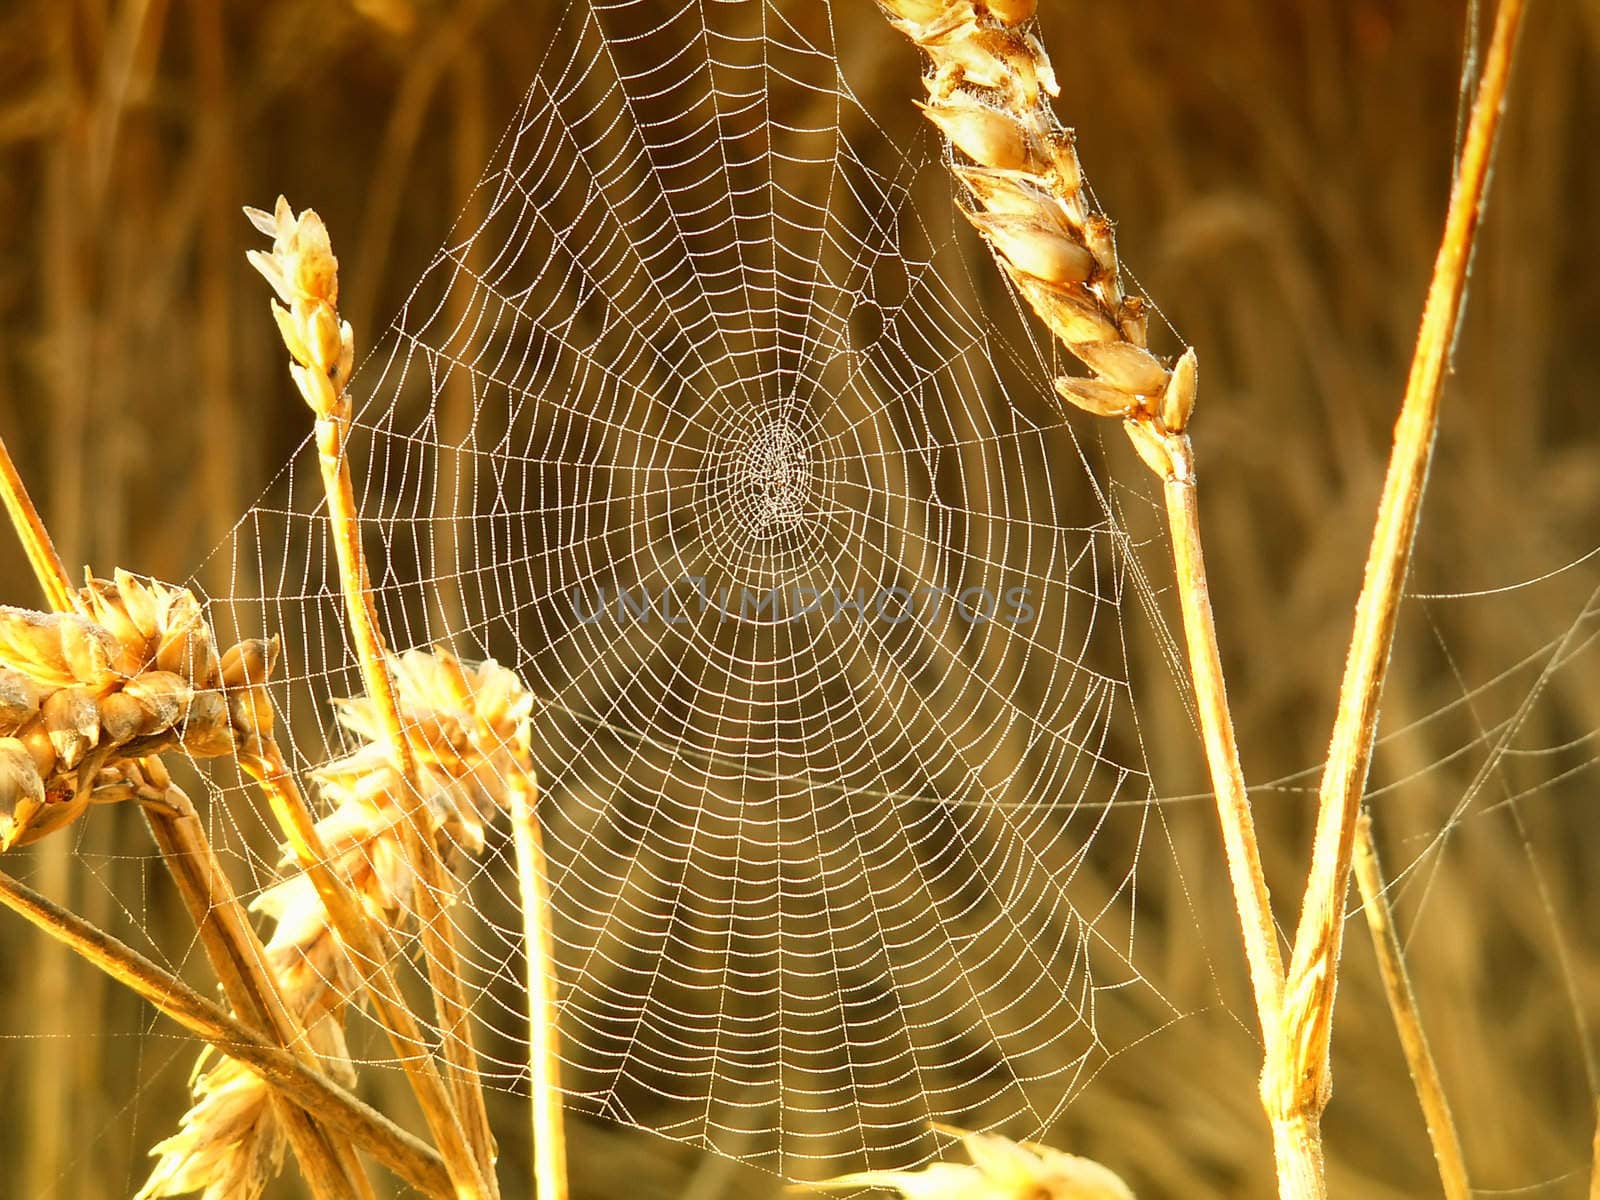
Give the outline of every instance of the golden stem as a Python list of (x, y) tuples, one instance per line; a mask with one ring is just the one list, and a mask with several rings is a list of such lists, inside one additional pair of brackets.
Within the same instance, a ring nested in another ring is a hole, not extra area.
[(1257, 1010), (1264, 1038), (1271, 1040), (1282, 1000), (1283, 967), (1249, 801), (1232, 724), (1204, 561), (1192, 453), (1187, 435), (1179, 435), (1168, 444), (1176, 449), (1174, 474), (1163, 483), (1197, 712), (1221, 824), (1230, 880), (1239, 915)]
[(465, 997), (459, 956), (449, 912), (455, 901), (455, 882), (440, 858), (427, 822), (425, 804), (419, 790), (415, 757), (400, 714), (397, 695), (376, 613), (360, 537), (359, 520), (346, 453), (349, 405), (341, 403), (337, 413), (317, 418), (316, 430), (321, 472), (329, 507), (333, 541), (354, 644), (368, 695), (373, 699), (410, 795), (400, 833), (403, 847), (419, 878), (416, 901), (423, 950), (442, 1034), (443, 1056), (456, 1108), (491, 1198), (498, 1193), (493, 1167), (494, 1145), (479, 1075), (468, 1002)]
[[(204, 950), (236, 1015), (243, 1021), (263, 1030), (308, 1066), (318, 1065), (265, 964), (265, 950), (246, 919), (232, 887), (220, 870), (189, 799), (176, 787), (167, 789), (164, 806), (144, 805), (151, 831), (199, 933)], [(374, 1199), (370, 1183), (345, 1138), (330, 1137), (315, 1117), (273, 1090), (271, 1107), (283, 1126), (308, 1185), (317, 1200)]]
[(1386, 995), (1414, 1087), (1422, 1109), (1446, 1200), (1470, 1200), (1471, 1190), (1462, 1146), (1422, 1022), (1419, 1008), (1392, 919), (1384, 875), (1372, 833), (1370, 813), (1362, 812), (1358, 825), (1353, 864)]
[(1273, 1118), (1319, 1114), (1328, 1100), (1332, 1018), (1344, 915), (1361, 802), (1369, 772), (1381, 697), (1435, 438), (1443, 383), (1464, 304), (1467, 273), (1483, 208), (1516, 40), (1527, 0), (1502, 0), (1465, 139), (1403, 401), (1368, 558), (1320, 796), (1313, 855), (1285, 991), (1284, 1030), (1270, 1050), (1263, 1095)]
[(529, 1057), (536, 1200), (566, 1200), (568, 1193), (565, 1142), (559, 1076), (559, 1032), (556, 1015), (558, 999), (552, 929), (550, 924), (547, 865), (534, 806), (537, 786), (530, 767), (524, 777), (511, 781), (511, 815), (524, 928), (530, 1039)]
[(6, 509), (27, 557), (52, 609), (64, 612), (76, 611), (75, 594), (64, 566), (20, 476), (2, 436), (0, 436), (0, 490)]
[(1596, 1107), (1597, 1113), (1597, 1121), (1592, 1146), (1591, 1178), (1589, 1188), (1589, 1200), (1600, 1200), (1600, 1101), (1597, 1101)]
[[(1163, 483), (1168, 521), (1173, 544), (1176, 577), (1198, 717), (1219, 817), (1230, 881), (1242, 933), (1262, 1035), (1268, 1049), (1281, 1034), (1284, 971), (1247, 790), (1232, 723), (1203, 554), (1192, 447), (1186, 434), (1169, 436), (1164, 443), (1173, 468)], [(1280, 1195), (1286, 1200), (1317, 1200), (1326, 1195), (1319, 1121), (1281, 1121), (1271, 1112)]]
[(0, 902), (137, 994), (194, 1034), (247, 1066), (308, 1113), (316, 1115), (325, 1126), (357, 1144), (413, 1187), (440, 1200), (452, 1200), (459, 1195), (435, 1152), (317, 1070), (270, 1041), (139, 953), (0, 871)]

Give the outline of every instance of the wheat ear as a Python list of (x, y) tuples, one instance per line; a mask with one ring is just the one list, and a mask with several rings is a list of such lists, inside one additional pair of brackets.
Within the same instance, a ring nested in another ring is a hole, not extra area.
[[(60, 615), (77, 609), (108, 621), (87, 644), (115, 648), (106, 662), (118, 679), (94, 693), (101, 729), (90, 730), (87, 720), (75, 730), (51, 729), (43, 699), (39, 706), (40, 726), (30, 738), (24, 726), (15, 730), (29, 757), (7, 756), (11, 767), (0, 781), (0, 846), (41, 836), (76, 807), (70, 799), (53, 815), (45, 805), (19, 815), (18, 783), (33, 803), (32, 774), (37, 774), (45, 798), (61, 789), (45, 787), (45, 779), (72, 768), (65, 763), (93, 736), (93, 752), (105, 755), (98, 773), (82, 765), (79, 774), (97, 778), (100, 786), (78, 787), (95, 799), (126, 789), (137, 795), (162, 857), (195, 923), (209, 961), (235, 1010), (271, 1033), (279, 1044), (310, 1058), (263, 964), (264, 954), (186, 796), (173, 785), (158, 757), (131, 760), (130, 719), (153, 749), (164, 737), (187, 738), (192, 701), (168, 679), (161, 689), (127, 689), (148, 666), (178, 666), (187, 687), (220, 681), (225, 688), (243, 660), (264, 648), (244, 643), (220, 661), (207, 652), (212, 640), (189, 593), (142, 584), (121, 572), (113, 583), (91, 579), (83, 593), (75, 592), (4, 443), (0, 439), (0, 492), (43, 591)], [(348, 1138), (329, 1133), (315, 1117), (274, 1095), (286, 1135), (316, 1200), (371, 1196), (369, 1183)], [(42, 685), (20, 671), (4, 675), (8, 710), (21, 695), (23, 716)], [(87, 627), (69, 622), (70, 629), (56, 646), (64, 660), (85, 669), (83, 654), (66, 652)], [(179, 734), (157, 696), (178, 708), (185, 727)], [(35, 638), (48, 621), (35, 614), (23, 618), (27, 632)], [(223, 741), (214, 728), (193, 741), (210, 745)], [(267, 1158), (281, 1155), (281, 1143), (260, 1148)], [(256, 1156), (233, 1148), (226, 1153), (239, 1162)]]
[[(63, 826), (91, 803), (138, 800), (160, 820), (184, 814), (163, 809), (160, 785), (151, 786), (155, 752), (178, 747), (194, 755), (233, 753), (260, 777), (328, 911), (342, 914), (341, 936), (362, 959), (374, 996), (419, 1087), (419, 1096), (466, 1195), (474, 1195), (475, 1166), (418, 1029), (387, 966), (398, 952), (375, 933), (327, 865), (331, 859), (272, 740), (272, 706), (264, 686), (274, 657), (271, 644), (248, 640), (219, 656), (191, 593), (119, 573), (115, 581), (91, 580), (78, 602), (85, 615), (0, 609), (0, 733), (0, 804), (5, 804), (7, 844), (26, 842)], [(270, 1175), (282, 1145), (271, 1138), (234, 1136), (255, 1128), (239, 1125), (241, 1085), (224, 1088), (220, 1076), (205, 1090), (206, 1112), (161, 1150), (164, 1166), (185, 1165), (152, 1182), (150, 1195), (171, 1194), (209, 1171), (246, 1189)], [(226, 964), (218, 965), (225, 984), (233, 967), (254, 964), (263, 1011), (284, 1010), (257, 949), (240, 942), (236, 918)], [(186, 902), (206, 910), (225, 893), (212, 856), (205, 897), (186, 895)], [(172, 830), (177, 845), (200, 849), (195, 825)], [(350, 1195), (361, 1187), (358, 1173), (331, 1196)], [(277, 1031), (298, 1047), (299, 1032), (286, 1023)], [(319, 1162), (318, 1148), (307, 1142), (307, 1161)], [(235, 1080), (245, 1074), (230, 1062), (225, 1068)], [(251, 1003), (241, 994), (235, 1005), (249, 1013)], [(298, 1137), (298, 1119), (284, 1133)], [(314, 1164), (307, 1176), (322, 1177)]]
[[(1444, 382), (1464, 306), (1468, 271), (1485, 200), (1525, 0), (1502, 0), (1469, 121), (1398, 421), (1362, 585), (1320, 796), (1312, 862), (1290, 963), (1281, 1034), (1270, 1042), (1263, 1094), (1277, 1125), (1314, 1129), (1331, 1093), (1330, 1057), (1333, 1010), (1348, 888), (1385, 680), (1437, 429)], [(1383, 901), (1381, 895), (1364, 896), (1369, 908)]]
[(457, 1115), (453, 1096), (440, 1073), (432, 1051), (390, 965), (400, 960), (400, 951), (383, 927), (369, 920), (348, 885), (332, 868), (333, 856), (324, 843), (303, 793), (272, 732), (269, 712), (241, 738), (238, 759), (243, 770), (257, 782), (284, 835), (295, 862), (313, 886), (331, 924), (351, 958), (376, 1016), (391, 1041), (452, 1179), (457, 1200), (481, 1200), (488, 1192)]
[[(361, 544), (358, 513), (345, 449), (353, 412), (347, 386), (353, 367), (353, 331), (339, 316), (337, 262), (323, 221), (312, 209), (296, 215), (281, 195), (272, 214), (250, 208), (245, 211), (258, 230), (274, 239), (271, 252), (251, 251), (247, 257), (278, 293), (271, 309), (291, 358), (290, 371), (314, 418), (321, 474), (328, 503), (338, 567), (354, 644), (367, 693), (379, 714), (392, 759), (415, 789), (416, 761), (402, 720)], [(421, 883), (416, 900), (428, 977), (441, 1027), (446, 1073), (456, 1108), (489, 1196), (498, 1195), (493, 1166), (495, 1151), (477, 1067), (470, 1013), (462, 988), (460, 962), (448, 910), (454, 901), (455, 883), (430, 840), (422, 798), (414, 794), (405, 806), (400, 836)]]
[[(0, 705), (14, 719), (12, 744), (0, 750), (0, 833), (12, 844), (69, 822), (90, 799), (129, 799), (135, 790), (125, 771), (98, 772), (109, 760), (115, 768), (133, 764), (133, 757), (181, 743), (190, 753), (231, 751), (261, 787), (294, 852), (349, 952), (359, 960), (361, 978), (398, 1052), (460, 1198), (489, 1195), (427, 1044), (388, 964), (399, 958), (392, 941), (371, 925), (334, 871), (303, 796), (273, 736), (273, 707), (263, 685), (272, 655), (269, 643), (246, 642), (219, 658), (191, 594), (120, 575), (109, 584), (92, 580), (82, 599), (119, 632), (75, 614), (13, 613), (3, 621), (15, 662), (12, 695)], [(6, 448), (0, 439), (0, 481), (5, 503), (46, 593), (63, 605), (79, 604)], [(179, 822), (166, 831), (174, 845), (190, 848), (205, 867), (197, 877), (176, 874), (188, 904), (203, 907), (203, 896), (225, 898), (223, 875), (196, 822)], [(229, 962), (248, 972), (265, 1011), (284, 1009), (258, 952), (238, 941), (243, 918), (221, 919), (213, 909), (218, 938), (232, 939), (218, 974), (227, 983)], [(135, 665), (173, 667), (128, 697), (125, 673)], [(146, 801), (152, 823), (166, 822), (174, 815)], [(222, 696), (227, 728), (217, 726), (215, 697)], [(302, 1163), (319, 1159), (320, 1151), (308, 1141)], [(136, 987), (137, 976), (111, 971), (117, 979)], [(365, 1188), (359, 1170), (352, 1170), (351, 1188)], [(40, 926), (61, 937), (61, 928), (45, 920)], [(307, 1173), (314, 1184), (323, 1172), (313, 1165)], [(298, 1120), (285, 1132), (297, 1138)]]
[(971, 1160), (971, 1165), (939, 1162), (915, 1171), (875, 1171), (859, 1172), (800, 1186), (795, 1190), (832, 1191), (872, 1188), (891, 1190), (907, 1200), (1093, 1200), (1134, 1200), (1134, 1193), (1117, 1174), (1093, 1160), (1032, 1144), (1015, 1142), (1000, 1135), (969, 1132), (938, 1125), (936, 1131), (959, 1140)]
[(260, 646), (244, 642), (219, 657), (197, 601), (187, 590), (139, 580), (120, 571), (114, 582), (91, 579), (72, 612), (44, 613), (0, 607), (0, 851), (32, 842), (70, 823), (92, 803), (118, 799), (119, 767), (147, 756), (178, 748), (195, 757), (213, 757), (233, 752), (229, 690), (244, 684), (239, 665)]
[[(965, 191), (967, 217), (990, 244), (999, 264), (1031, 308), (1090, 375), (1059, 377), (1054, 386), (1064, 400), (1093, 415), (1118, 419), (1140, 458), (1162, 481), (1196, 703), (1263, 1038), (1270, 1044), (1276, 1035), (1285, 975), (1228, 705), (1201, 544), (1194, 458), (1187, 431), (1197, 395), (1197, 357), (1191, 348), (1170, 362), (1149, 351), (1145, 304), (1123, 288), (1111, 222), (1089, 202), (1071, 131), (1060, 123), (1048, 100), (1058, 91), (1054, 70), (1038, 36), (1029, 28), (1036, 4), (1029, 0), (878, 0), (896, 26), (924, 51), (930, 62), (923, 113), (946, 135), (954, 151), (952, 170)], [(1299, 1200), (1323, 1195), (1320, 1143), (1275, 1136), (1281, 1193)]]
[[(413, 652), (394, 664), (402, 707), (420, 750), (417, 776), (426, 800), (432, 839), (481, 852), (486, 822), (508, 806), (507, 790), (528, 750), (531, 700), (515, 676), (492, 663), (468, 668), (446, 652)], [(399, 837), (409, 787), (390, 758), (368, 699), (343, 702), (339, 719), (367, 744), (314, 773), (330, 812), (315, 826), (334, 868), (370, 920), (397, 931), (413, 909), (417, 884)], [(301, 873), (270, 887), (252, 906), (275, 923), (265, 951), (267, 965), (295, 1020), (301, 1024), (322, 1061), (354, 1083), (344, 1039), (344, 1012), (362, 992), (355, 966), (345, 952), (312, 881)], [(195, 1085), (196, 1102), (178, 1135), (157, 1147), (163, 1158), (141, 1196), (156, 1198), (214, 1185), (230, 1200), (254, 1200), (262, 1181), (252, 1178), (230, 1183), (231, 1163), (206, 1160), (202, 1148), (222, 1142), (221, 1129), (240, 1144), (269, 1143), (277, 1139), (277, 1118), (266, 1082), (226, 1060), (199, 1075)]]

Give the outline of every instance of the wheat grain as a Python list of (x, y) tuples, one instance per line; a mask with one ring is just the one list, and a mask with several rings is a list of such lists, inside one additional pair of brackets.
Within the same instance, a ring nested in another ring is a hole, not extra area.
[[(1092, 373), (1090, 380), (1066, 378), (1057, 387), (1066, 400), (1098, 415), (1120, 415), (1130, 424), (1167, 436), (1183, 432), (1193, 408), (1196, 378), (1192, 350), (1169, 364), (1148, 350), (1145, 305), (1123, 288), (1110, 221), (1090, 207), (1071, 131), (1060, 123), (1047, 99), (1059, 92), (1051, 61), (1037, 37), (1021, 27), (1033, 14), (1034, 5), (1024, 0), (988, 4), (965, 0), (880, 0), (895, 24), (927, 54), (933, 67), (925, 79), (928, 98), (922, 110), (972, 165), (955, 165), (970, 202), (966, 217), (991, 244), (999, 262), (1042, 320)], [(1162, 471), (1173, 468), (1169, 455), (1156, 461)]]

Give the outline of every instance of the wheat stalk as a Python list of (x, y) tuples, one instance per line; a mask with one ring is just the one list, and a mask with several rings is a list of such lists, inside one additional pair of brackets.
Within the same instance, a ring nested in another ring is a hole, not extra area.
[(530, 763), (512, 782), (510, 790), (511, 819), (524, 930), (529, 1030), (528, 1054), (536, 1200), (565, 1200), (568, 1194), (565, 1137), (560, 1097), (556, 978), (549, 901), (547, 863), (534, 806), (537, 795), (537, 782)]
[(50, 607), (57, 611), (70, 611), (74, 605), (73, 591), (67, 573), (50, 536), (30, 498), (4, 440), (0, 437), (0, 492), (9, 518)]
[[(1058, 90), (1053, 67), (1039, 39), (1026, 27), (1034, 14), (1034, 0), (878, 0), (896, 26), (927, 54), (931, 64), (923, 113), (945, 134), (957, 155), (951, 168), (966, 192), (966, 216), (991, 245), (998, 263), (1036, 314), (1090, 375), (1058, 377), (1054, 385), (1064, 400), (1094, 415), (1119, 419), (1137, 454), (1162, 481), (1198, 714), (1263, 1038), (1275, 1038), (1285, 975), (1230, 715), (1203, 559), (1193, 452), (1186, 430), (1197, 398), (1197, 359), (1192, 347), (1170, 362), (1149, 351), (1145, 304), (1123, 288), (1111, 222), (1090, 204), (1071, 131), (1061, 124), (1048, 101)], [(1285, 1198), (1323, 1195), (1320, 1142), (1277, 1138), (1280, 1184)]]
[(1471, 1188), (1464, 1154), (1453, 1117), (1421, 1019), (1417, 999), (1404, 963), (1404, 952), (1395, 929), (1381, 863), (1372, 834), (1370, 813), (1361, 813), (1353, 863), (1363, 901), (1363, 911), (1376, 952), (1383, 986), (1423, 1115), (1446, 1200), (1471, 1200)]
[(1597, 1118), (1595, 1130), (1591, 1143), (1591, 1172), (1589, 1184), (1588, 1200), (1600, 1200), (1600, 1098), (1597, 1098), (1596, 1106)]
[[(1443, 387), (1464, 306), (1468, 270), (1483, 209), (1525, 0), (1502, 0), (1472, 109), (1398, 421), (1363, 581), (1320, 796), (1312, 860), (1286, 986), (1282, 1031), (1270, 1044), (1262, 1092), (1277, 1125), (1314, 1128), (1329, 1098), (1332, 1020), (1347, 893), (1360, 826), (1359, 817), (1376, 735), (1379, 709), (1437, 429)], [(1437, 1139), (1445, 1132), (1429, 1124), (1436, 1134), (1435, 1153), (1443, 1167), (1452, 1152)], [(1437, 1089), (1437, 1080), (1427, 1076), (1420, 1083), (1425, 1092)], [(1365, 898), (1370, 909), (1383, 900), (1369, 891)]]
[(146, 957), (0, 871), (0, 902), (172, 1018), (194, 1035), (244, 1063), (308, 1113), (315, 1114), (327, 1128), (352, 1141), (424, 1194), (444, 1200), (457, 1200), (458, 1194), (438, 1154), (323, 1074), (253, 1030)]
[[(229, 883), (211, 855), (197, 817), (186, 796), (165, 778), (159, 760), (148, 760), (139, 773), (155, 773), (148, 782), (156, 789), (166, 788), (159, 799), (172, 812), (163, 819), (151, 819), (151, 829), (198, 928), (210, 962), (235, 1013), (291, 1051), (306, 1065), (318, 1068), (319, 1063), (267, 967), (266, 954)], [(333, 1200), (343, 1197), (376, 1200), (369, 1181), (350, 1140), (325, 1128), (322, 1122), (288, 1102), (276, 1088), (269, 1088), (268, 1101), (282, 1132), (253, 1147), (243, 1147), (244, 1140), (215, 1135), (189, 1159), (189, 1164), (202, 1157), (224, 1162), (223, 1178), (233, 1169), (253, 1171), (261, 1164), (281, 1157), (281, 1144), (287, 1140), (315, 1198)], [(230, 1066), (259, 1086), (259, 1078), (229, 1059)], [(238, 1190), (219, 1189), (226, 1197), (249, 1194)], [(146, 802), (147, 813), (156, 807)]]
[(372, 599), (346, 450), (353, 409), (346, 389), (353, 366), (353, 331), (338, 315), (338, 267), (324, 223), (312, 209), (297, 215), (281, 195), (272, 214), (249, 208), (245, 211), (258, 230), (274, 238), (271, 252), (250, 251), (248, 257), (278, 293), (271, 309), (291, 358), (290, 371), (314, 417), (320, 469), (328, 502), (337, 561), (357, 659), (393, 760), (413, 788), (398, 834), (422, 884), (416, 898), (429, 981), (443, 1034), (443, 1052), (457, 1116), (462, 1123), (488, 1196), (495, 1197), (494, 1147), (477, 1068), (469, 1008), (462, 991), (460, 963), (452, 925), (445, 914), (454, 900), (455, 884), (431, 843), (422, 799), (414, 793), (417, 776), (415, 756), (402, 721), (394, 682), (386, 668), (387, 655)]

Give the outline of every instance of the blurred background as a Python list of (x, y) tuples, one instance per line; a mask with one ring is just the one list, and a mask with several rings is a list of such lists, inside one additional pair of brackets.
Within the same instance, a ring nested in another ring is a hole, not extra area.
[[(228, 594), (232, 562), (212, 553), (295, 453), (308, 426), (244, 249), (256, 243), (238, 208), (285, 194), (326, 217), (341, 260), (342, 308), (361, 338), (397, 310), (467, 201), (547, 46), (553, 3), (425, 0), (9, 0), (0, 7), (0, 426), (68, 563), (120, 566)], [(1444, 207), (1470, 30), (1462, 3), (1135, 0), (1115, 6), (1041, 0), (1041, 22), (1089, 176), (1135, 275), (1204, 364), (1197, 441), (1212, 591), (1279, 919), (1292, 927), (1309, 844), (1310, 813), (1377, 491)], [(1384, 715), (1371, 801), (1407, 954), (1477, 1186), (1485, 1195), (1588, 1196), (1600, 1003), (1600, 827), (1595, 798), (1600, 756), (1600, 382), (1590, 341), (1600, 329), (1600, 165), (1592, 151), (1600, 104), (1600, 0), (1535, 3), (1519, 63)], [(1270, 1142), (1253, 1093), (1260, 1055), (1211, 816), (1187, 714), (1172, 689), (1151, 688), (1140, 725), (1185, 883), (1139, 919), (1165, 969), (1156, 982), (1192, 1014), (1140, 1053), (1114, 1057), (1051, 1140), (1114, 1166), (1142, 1196), (1271, 1196)], [(15, 922), (0, 922), (0, 1078), (15, 1136), (0, 1172), (0, 1197), (111, 1197), (136, 1191), (148, 1151), (184, 1111), (191, 1047), (147, 1009)], [(1399, 1198), (1436, 1192), (1428, 1145), (1358, 917), (1347, 942), (1327, 1134), (1333, 1194)], [(106, 810), (6, 867), (209, 986), (136, 813)], [(579, 1118), (571, 1142), (575, 1195), (694, 1198), (777, 1195), (772, 1177), (645, 1133)], [(867, 0), (835, 0), (838, 40), (861, 99), (893, 140), (921, 139), (916, 60)], [(502, 1096), (497, 1114), (507, 1181), (528, 1162), (519, 1101)], [(0, 603), (37, 604), (22, 557), (0, 537)], [(974, 301), (1005, 309), (996, 274), (972, 246)], [(948, 206), (948, 185), (933, 177), (920, 194)]]

